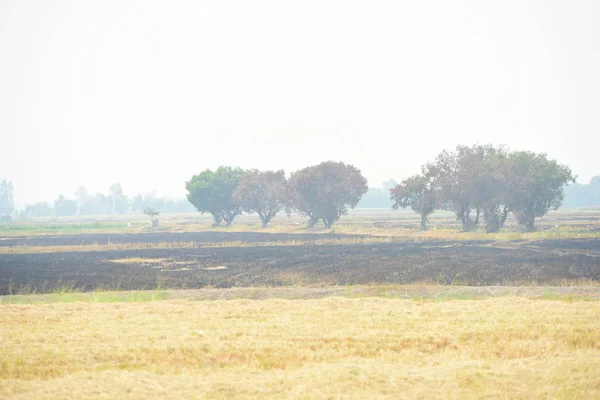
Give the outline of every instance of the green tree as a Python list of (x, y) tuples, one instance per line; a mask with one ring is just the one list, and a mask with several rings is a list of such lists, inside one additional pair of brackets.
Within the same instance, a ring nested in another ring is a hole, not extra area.
[(248, 171), (240, 178), (239, 183), (233, 193), (233, 199), (234, 203), (240, 206), (242, 210), (248, 213), (257, 213), (262, 223), (262, 227), (266, 227), (272, 218), (285, 207), (287, 191), (287, 181), (284, 170), (276, 171), (268, 171), (262, 172), (254, 169)]
[(199, 212), (204, 213), (210, 213), (213, 217), (214, 222), (212, 226), (219, 226), (223, 219), (229, 227), (236, 216), (240, 214), (242, 210), (240, 206), (234, 203), (233, 198), (233, 192), (237, 186), (240, 179), (244, 174), (243, 169), (221, 166), (215, 172), (208, 169), (192, 177), (190, 181), (186, 182), (187, 196), (188, 201), (194, 205)]
[(557, 209), (561, 206), (564, 195), (562, 187), (571, 182), (576, 182), (569, 167), (560, 164), (554, 160), (549, 160), (546, 154), (541, 154), (525, 151), (511, 153), (508, 160), (508, 174), (510, 178), (508, 185), (508, 197), (509, 206), (522, 228), (526, 231), (533, 231), (535, 218), (544, 216), (548, 211)]
[(421, 215), (421, 230), (427, 230), (428, 216), (435, 211), (438, 204), (438, 191), (434, 185), (432, 179), (426, 172), (406, 179), (393, 188), (389, 189), (391, 199), (394, 203), (392, 207), (395, 211), (400, 208), (404, 209), (409, 208), (417, 214)]
[(354, 208), (368, 189), (367, 181), (356, 167), (339, 162), (327, 161), (315, 166), (307, 167), (292, 174), (289, 181), (289, 199), (291, 206), (301, 214), (309, 217), (309, 228), (314, 227), (318, 221), (322, 220), (325, 227), (329, 228), (343, 215), (347, 214), (348, 208)]

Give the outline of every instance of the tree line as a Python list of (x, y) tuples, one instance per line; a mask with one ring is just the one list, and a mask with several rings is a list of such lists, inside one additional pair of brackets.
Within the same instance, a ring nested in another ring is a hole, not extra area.
[(575, 183), (566, 187), (565, 188), (565, 196), (563, 204), (566, 207), (587, 207), (600, 206), (600, 176), (594, 176), (588, 184)]
[[(421, 172), (398, 183), (392, 180), (385, 182), (382, 189), (368, 189), (367, 181), (357, 167), (341, 162), (328, 161), (293, 172), (288, 178), (283, 170), (273, 171), (246, 170), (229, 166), (221, 166), (215, 170), (207, 169), (194, 176), (186, 183), (187, 201), (156, 197), (155, 193), (127, 198), (119, 184), (111, 185), (108, 196), (100, 193), (91, 196), (83, 186), (78, 189), (73, 200), (60, 196), (53, 204), (43, 203), (28, 206), (20, 214), (26, 217), (47, 216), (140, 213), (147, 208), (166, 213), (197, 211), (213, 215), (213, 226), (230, 225), (241, 212), (257, 214), (263, 226), (267, 226), (274, 216), (283, 211), (290, 215), (293, 211), (307, 218), (308, 226), (313, 228), (320, 220), (327, 229), (350, 209), (360, 206), (410, 209), (421, 216), (421, 229), (427, 229), (428, 216), (438, 210), (453, 212), (465, 231), (470, 231), (482, 226), (488, 232), (498, 232), (503, 226), (509, 214), (513, 214), (523, 229), (529, 232), (535, 228), (534, 220), (561, 206), (564, 198), (564, 190), (594, 199), (600, 179), (594, 178), (589, 185), (569, 185), (576, 180), (568, 167), (548, 158), (546, 154), (526, 151), (513, 151), (504, 146), (474, 145), (470, 146), (458, 146), (453, 150), (445, 150), (421, 167)], [(10, 215), (13, 209), (12, 184), (3, 180), (0, 184), (0, 214)]]
[[(152, 192), (129, 197), (124, 194), (122, 187), (118, 182), (110, 186), (108, 194), (100, 193), (90, 194), (84, 186), (80, 186), (75, 193), (74, 200), (61, 195), (52, 203), (48, 202), (40, 202), (28, 205), (17, 214), (22, 218), (86, 215), (116, 215), (132, 213), (142, 213), (145, 208), (151, 208), (163, 213), (171, 213), (192, 212), (196, 210), (186, 199), (175, 199), (157, 196), (156, 192)], [(9, 214), (13, 212), (11, 207)]]
[[(459, 146), (453, 151), (444, 150), (433, 160), (423, 165), (420, 174), (407, 178), (399, 184), (387, 188), (393, 209), (410, 209), (421, 216), (421, 229), (427, 229), (428, 216), (437, 210), (445, 210), (453, 212), (465, 231), (472, 231), (482, 224), (486, 232), (499, 232), (511, 212), (525, 231), (533, 231), (535, 219), (561, 206), (564, 185), (575, 181), (570, 169), (543, 154), (525, 151), (512, 151), (503, 146), (475, 145), (471, 146)], [(356, 167), (339, 162), (329, 161), (294, 172), (287, 180), (284, 171), (260, 171), (221, 166), (216, 171), (206, 170), (192, 177), (186, 184), (188, 199), (198, 211), (213, 215), (214, 227), (224, 222), (229, 227), (236, 216), (244, 212), (257, 214), (265, 227), (278, 212), (284, 210), (288, 213), (295, 211), (308, 218), (308, 227), (314, 227), (320, 220), (327, 229), (350, 209), (355, 207), (368, 191), (367, 181)]]
[(278, 212), (285, 211), (289, 214), (294, 211), (308, 218), (308, 226), (312, 228), (320, 221), (329, 229), (340, 217), (356, 206), (361, 198), (368, 190), (367, 181), (356, 167), (340, 162), (328, 161), (293, 172), (287, 180), (284, 171), (259, 171), (255, 169), (247, 170), (222, 165), (215, 171), (208, 169), (192, 177), (186, 184), (188, 201), (194, 205), (199, 212), (212, 214), (214, 226), (218, 226), (223, 222), (229, 227), (235, 218), (243, 212), (258, 214), (264, 228)]
[(427, 229), (427, 216), (439, 209), (453, 212), (465, 231), (475, 230), (481, 222), (486, 232), (499, 232), (511, 212), (515, 216), (524, 231), (534, 231), (534, 220), (561, 206), (564, 195), (563, 188), (566, 184), (575, 182), (575, 178), (568, 167), (548, 158), (546, 154), (542, 154), (526, 151), (512, 151), (503, 146), (483, 145), (459, 146), (453, 151), (442, 151), (434, 160), (423, 165), (420, 174), (407, 178), (390, 191), (394, 203), (393, 208), (409, 208), (421, 216), (421, 229)]

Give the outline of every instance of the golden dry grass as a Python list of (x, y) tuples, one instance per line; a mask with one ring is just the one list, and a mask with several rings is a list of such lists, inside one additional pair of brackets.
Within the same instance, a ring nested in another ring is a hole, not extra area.
[(136, 303), (85, 303), (0, 306), (0, 398), (28, 399), (51, 398), (140, 398), (153, 399), (214, 398), (555, 398), (600, 398), (600, 301), (553, 301), (506, 297), (482, 300), (424, 301), (372, 298), (331, 298), (307, 300), (246, 300), (194, 301), (176, 300)]

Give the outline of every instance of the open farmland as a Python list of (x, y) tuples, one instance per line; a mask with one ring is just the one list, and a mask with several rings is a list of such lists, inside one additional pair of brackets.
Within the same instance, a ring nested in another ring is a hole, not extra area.
[[(0, 398), (22, 399), (149, 398), (397, 398), (401, 395), (408, 398), (599, 398), (600, 340), (600, 241), (594, 212), (587, 219), (560, 212), (540, 224), (540, 231), (529, 234), (507, 231), (497, 234), (461, 233), (446, 214), (435, 217), (431, 232), (417, 232), (415, 218), (410, 214), (375, 212), (350, 215), (332, 230), (307, 231), (294, 223), (261, 231), (248, 216), (232, 229), (209, 229), (203, 220), (169, 219), (161, 232), (144, 232), (139, 227), (116, 228), (115, 222), (100, 221), (90, 228), (85, 223), (64, 221), (51, 236), (40, 226), (23, 229), (28, 235), (3, 235), (0, 242), (0, 300)], [(74, 235), (73, 224), (83, 225)]]

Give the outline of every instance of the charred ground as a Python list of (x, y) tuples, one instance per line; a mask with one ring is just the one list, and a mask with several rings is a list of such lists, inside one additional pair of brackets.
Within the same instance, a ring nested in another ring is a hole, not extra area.
[[(317, 239), (328, 238), (356, 240), (357, 236), (211, 232), (197, 233), (161, 233), (126, 235), (86, 235), (22, 238), (5, 238), (0, 241), (0, 246), (28, 245), (43, 246), (69, 246), (96, 243), (172, 243), (192, 241), (199, 245), (193, 248), (159, 248), (92, 251), (39, 252), (0, 255), (0, 295), (24, 291), (49, 292), (65, 287), (87, 290), (103, 289), (122, 290), (173, 288), (280, 286), (316, 286), (335, 285), (437, 283), (447, 285), (549, 285), (586, 281), (600, 281), (600, 239), (560, 239), (517, 242), (424, 240), (407, 240), (375, 243), (319, 243)], [(243, 242), (244, 246), (237, 246), (231, 242)]]

